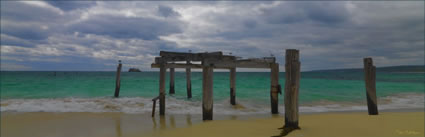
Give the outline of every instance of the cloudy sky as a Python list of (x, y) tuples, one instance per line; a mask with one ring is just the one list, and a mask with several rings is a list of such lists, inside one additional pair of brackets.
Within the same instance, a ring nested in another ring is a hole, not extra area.
[(130, 67), (136, 67), (146, 70), (155, 70), (150, 68), (150, 64), (154, 61), (154, 57), (159, 55), (159, 51), (185, 51), (202, 52), (222, 51), (226, 53), (248, 58), (275, 55), (282, 69), (284, 65), (284, 59), (285, 49), (293, 48), (300, 50), (302, 70), (309, 70), (343, 68), (362, 68), (362, 57), (373, 57), (376, 66), (409, 65), (424, 65), (424, 1), (394, 2), (369, 2), (365, 1), (353, 2), (294, 2), (290, 1), (264, 2), (229, 1), (213, 2), (182, 1), (178, 2), (126, 1), (119, 2), (113, 1), (67, 1), (63, 2), (45, 1), (1, 1), (1, 70), (91, 70), (95, 71), (116, 70), (117, 60), (123, 60), (124, 70)]

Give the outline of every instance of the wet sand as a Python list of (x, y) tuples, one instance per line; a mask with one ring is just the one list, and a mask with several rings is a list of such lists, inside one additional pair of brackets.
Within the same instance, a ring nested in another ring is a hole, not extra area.
[[(69, 136), (76, 137), (113, 137), (136, 136), (194, 136), (192, 137), (207, 136), (211, 137), (220, 136), (232, 136), (236, 137), (257, 136), (273, 136), (278, 135), (282, 132), (276, 128), (283, 127), (283, 114), (277, 115), (263, 115), (227, 116), (214, 115), (215, 120), (211, 121), (203, 122), (201, 115), (167, 115), (163, 117), (156, 116), (154, 119), (148, 114), (101, 113), (71, 112), (61, 113), (39, 112), (18, 113), (10, 112), (1, 112), (1, 136), (10, 137), (65, 137)], [(365, 112), (347, 112), (343, 113), (339, 112), (300, 114), (300, 126), (302, 129), (290, 133), (288, 137), (310, 136), (347, 137), (362, 136), (385, 137), (415, 137), (424, 136), (424, 111), (414, 112), (382, 112), (377, 116), (370, 116)]]

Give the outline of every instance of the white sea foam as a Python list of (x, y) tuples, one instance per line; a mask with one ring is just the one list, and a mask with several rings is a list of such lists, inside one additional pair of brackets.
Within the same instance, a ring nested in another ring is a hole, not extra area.
[[(151, 113), (153, 104), (150, 98), (137, 97), (125, 98), (103, 98), (73, 98), (51, 99), (1, 99), (1, 112), (113, 112), (136, 113)], [(270, 105), (257, 103), (250, 101), (238, 100), (238, 106), (234, 106), (230, 105), (229, 100), (214, 101), (214, 114), (221, 114), (226, 115), (235, 114), (239, 115), (250, 114), (266, 114), (270, 113)], [(401, 95), (389, 96), (380, 98), (378, 106), (379, 110), (396, 109), (424, 109), (424, 94), (399, 94)], [(318, 112), (341, 111), (366, 111), (367, 107), (365, 103), (353, 103), (331, 102), (325, 103), (313, 103), (309, 105), (300, 105), (300, 112)], [(172, 97), (167, 97), (166, 102), (166, 113), (171, 114), (202, 114), (202, 102), (177, 99)], [(284, 112), (283, 108), (283, 104), (279, 104), (279, 112)]]

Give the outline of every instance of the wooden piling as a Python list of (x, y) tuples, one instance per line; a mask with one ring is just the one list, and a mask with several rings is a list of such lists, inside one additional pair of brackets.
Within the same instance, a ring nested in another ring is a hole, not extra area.
[(270, 93), (271, 101), (271, 110), (272, 114), (278, 114), (278, 88), (279, 82), (278, 84), (279, 78), (279, 64), (275, 63), (272, 63), (271, 66), (271, 89)]
[(286, 73), (285, 92), (284, 100), (285, 108), (285, 123), (284, 127), (289, 132), (295, 129), (299, 129), (298, 122), (298, 111), (299, 113), (298, 104), (299, 87), (300, 75), (300, 68), (299, 55), (299, 51), (294, 49), (288, 49), (286, 50), (286, 54), (285, 75)]
[(235, 100), (236, 92), (235, 94), (236, 90), (235, 88), (236, 76), (236, 68), (231, 68), (230, 71), (230, 102), (232, 105), (236, 105), (236, 98)]
[(119, 64), (117, 68), (116, 79), (116, 86), (115, 90), (114, 97), (117, 97), (115, 98), (119, 97), (120, 87), (120, 75), (122, 66), (121, 61), (122, 60), (119, 60)]
[(202, 106), (203, 116), (203, 120), (212, 120), (213, 118), (213, 67), (207, 66), (208, 67), (203, 67), (203, 100)]
[(159, 91), (160, 93), (159, 92), (160, 99), (159, 97), (160, 102), (159, 100), (160, 108), (160, 115), (165, 115), (165, 85), (166, 67), (165, 69), (164, 64), (161, 64), (160, 71)]
[(152, 117), (154, 117), (156, 105), (156, 101), (161, 97), (159, 95), (157, 98), (156, 96), (153, 100), (152, 98), (153, 103), (152, 110)]
[(170, 68), (170, 84), (169, 82), (170, 86), (169, 84), (170, 88), (169, 86), (170, 90), (169, 88), (169, 94), (174, 94), (175, 92), (174, 86), (175, 76), (175, 69), (174, 68)]
[[(191, 87), (191, 70), (190, 68), (186, 68), (186, 74), (187, 88), (187, 96), (188, 98), (192, 98)], [(190, 64), (190, 61), (187, 61), (187, 64)]]
[(154, 100), (153, 103), (152, 112), (151, 116), (154, 117), (156, 105), (156, 100)]
[(378, 115), (377, 101), (376, 90), (376, 69), (374, 65), (373, 67), (373, 63), (372, 58), (364, 58), (364, 70), (365, 76), (364, 74), (365, 80), (366, 93), (368, 110), (369, 115)]

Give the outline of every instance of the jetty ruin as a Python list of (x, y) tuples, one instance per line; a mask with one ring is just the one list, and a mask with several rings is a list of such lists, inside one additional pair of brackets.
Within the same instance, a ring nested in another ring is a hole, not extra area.
[[(155, 62), (151, 64), (151, 68), (160, 68), (159, 79), (159, 96), (153, 99), (152, 117), (154, 117), (156, 100), (159, 100), (160, 111), (159, 115), (165, 115), (165, 99), (166, 95), (165, 86), (166, 72), (168, 68), (170, 72), (170, 85), (169, 94), (175, 94), (174, 83), (175, 68), (182, 68), (186, 69), (187, 89), (187, 97), (191, 99), (191, 69), (202, 69), (202, 108), (203, 120), (213, 120), (213, 73), (214, 69), (226, 69), (230, 71), (230, 104), (236, 105), (236, 90), (235, 86), (236, 78), (236, 68), (257, 68), (270, 69), (270, 77), (271, 81), (270, 86), (270, 96), (271, 114), (278, 114), (278, 94), (281, 93), (281, 87), (279, 83), (279, 65), (276, 61), (276, 57), (270, 57), (243, 59), (242, 58), (230, 55), (225, 55), (221, 52), (188, 53), (180, 52), (173, 52), (161, 51), (159, 57), (155, 57)], [(286, 49), (285, 60), (285, 86), (284, 90), (285, 119), (282, 134), (285, 135), (293, 130), (299, 129), (298, 123), (299, 115), (299, 103), (300, 72), (301, 64), (299, 60), (299, 51), (295, 49)], [(375, 66), (373, 66), (372, 58), (364, 58), (364, 64), (366, 91), (369, 115), (378, 115), (375, 81)]]
[[(213, 120), (213, 73), (214, 69), (226, 69), (230, 71), (230, 101), (231, 105), (236, 105), (236, 90), (235, 86), (236, 76), (236, 68), (262, 68), (271, 70), (270, 98), (271, 102), (271, 111), (274, 115), (278, 113), (278, 94), (281, 89), (279, 83), (279, 65), (276, 61), (275, 57), (254, 58), (246, 59), (242, 59), (238, 57), (230, 55), (225, 55), (221, 52), (190, 53), (160, 51), (160, 57), (155, 57), (155, 62), (150, 66), (153, 68), (160, 68), (159, 95), (158, 97), (160, 106), (160, 115), (165, 115), (165, 99), (166, 95), (165, 90), (165, 84), (166, 70), (169, 69), (170, 73), (170, 87), (169, 94), (174, 94), (174, 68), (186, 68), (187, 88), (187, 94), (188, 98), (191, 98), (191, 87), (190, 78), (191, 69), (202, 69), (203, 85), (202, 84), (203, 95), (202, 100), (203, 120)], [(290, 50), (293, 51), (299, 52), (296, 50)]]

